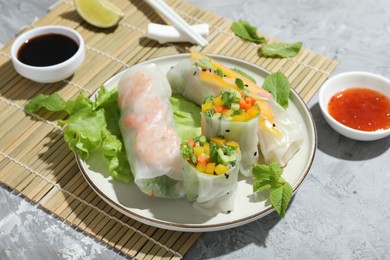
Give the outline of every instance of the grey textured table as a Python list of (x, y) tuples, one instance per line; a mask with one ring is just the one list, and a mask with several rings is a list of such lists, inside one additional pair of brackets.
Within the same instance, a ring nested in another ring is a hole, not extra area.
[[(388, 259), (390, 248), (390, 171), (389, 167), (390, 151), (390, 138), (372, 142), (358, 142), (342, 137), (329, 128), (320, 113), (317, 94), (309, 103), (318, 131), (318, 150), (310, 174), (294, 197), (285, 218), (281, 219), (274, 213), (244, 226), (224, 231), (203, 234), (186, 255), (187, 259), (237, 259)], [(194, 4), (235, 20), (242, 19), (248, 20), (266, 34), (290, 42), (302, 40), (306, 49), (340, 60), (340, 64), (334, 73), (357, 70), (373, 72), (390, 78), (390, 2), (386, 0), (369, 1), (331, 0), (308, 1), (298, 0), (259, 1), (255, 0), (191, 0)], [(0, 186), (0, 259), (123, 259), (124, 257), (88, 236), (72, 228), (26, 201), (4, 186)], [(56, 0), (0, 0), (0, 42), (5, 43), (11, 40), (22, 26), (31, 23), (35, 17), (41, 17)]]

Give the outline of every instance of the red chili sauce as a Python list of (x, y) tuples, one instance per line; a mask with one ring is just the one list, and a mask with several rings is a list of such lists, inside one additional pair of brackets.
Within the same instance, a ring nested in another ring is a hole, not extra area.
[(363, 131), (373, 131), (390, 128), (390, 98), (379, 92), (371, 89), (357, 87), (344, 90), (335, 94), (330, 100), (328, 106), (328, 110), (331, 116), (340, 123), (352, 128)]

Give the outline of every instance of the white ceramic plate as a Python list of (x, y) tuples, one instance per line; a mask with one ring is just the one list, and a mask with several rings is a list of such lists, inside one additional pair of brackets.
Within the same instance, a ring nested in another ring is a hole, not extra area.
[[(109, 176), (108, 170), (104, 168), (96, 157), (92, 156), (85, 162), (76, 156), (82, 173), (87, 181), (99, 196), (114, 208), (133, 219), (149, 225), (172, 230), (198, 232), (222, 230), (246, 224), (269, 214), (273, 209), (267, 201), (266, 193), (252, 194), (252, 183), (245, 179), (240, 180), (238, 186), (238, 193), (235, 210), (229, 214), (221, 214), (211, 217), (205, 215), (193, 208), (191, 203), (184, 199), (177, 199), (173, 200), (150, 197), (140, 192), (134, 183), (127, 184), (116, 180)], [(289, 110), (299, 119), (303, 122), (305, 131), (303, 132), (304, 142), (298, 153), (290, 160), (282, 175), (292, 186), (295, 192), (308, 174), (315, 154), (317, 140), (314, 123), (310, 113), (298, 94), (292, 91), (290, 98)], [(229, 67), (239, 68), (255, 78), (260, 86), (264, 79), (269, 73), (263, 69), (250, 63), (229, 57), (214, 55), (214, 58)], [(147, 61), (156, 63), (165, 74), (171, 66), (184, 59), (188, 59), (189, 54), (180, 54), (178, 55), (166, 56)], [(107, 81), (104, 85), (109, 89), (114, 89), (125, 70)]]

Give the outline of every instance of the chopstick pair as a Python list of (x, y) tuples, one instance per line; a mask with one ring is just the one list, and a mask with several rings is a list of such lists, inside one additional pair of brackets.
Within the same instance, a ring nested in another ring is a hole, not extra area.
[(186, 22), (170, 7), (162, 0), (146, 0), (147, 3), (154, 9), (158, 11), (162, 14), (180, 31), (184, 33), (189, 37), (195, 42), (202, 47), (205, 47), (208, 43), (209, 42), (205, 39), (198, 33)]

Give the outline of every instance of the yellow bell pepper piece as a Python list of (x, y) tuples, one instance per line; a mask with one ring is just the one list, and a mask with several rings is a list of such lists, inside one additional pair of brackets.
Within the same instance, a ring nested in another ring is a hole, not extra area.
[(203, 152), (204, 154), (204, 148), (200, 146), (196, 146), (193, 148), (195, 157), (198, 158)]
[(206, 164), (205, 162), (198, 162), (196, 166), (196, 170), (200, 172), (204, 172), (203, 173), (205, 172)]
[(205, 173), (213, 175), (215, 170), (215, 163), (208, 163), (205, 168), (205, 172), (204, 170)]
[(222, 146), (221, 145), (226, 143), (226, 139), (225, 139), (218, 137), (212, 137), (210, 140), (217, 144), (218, 146)]
[(222, 164), (220, 164), (216, 166), (214, 171), (216, 171), (214, 172), (218, 175), (226, 173), (229, 170), (228, 167)]

